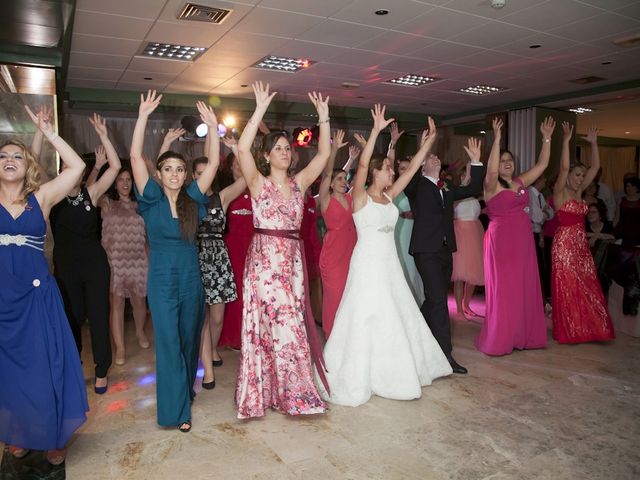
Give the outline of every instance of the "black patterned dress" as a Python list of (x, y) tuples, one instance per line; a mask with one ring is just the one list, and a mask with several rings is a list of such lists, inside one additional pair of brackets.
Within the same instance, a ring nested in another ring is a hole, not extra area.
[(206, 304), (227, 303), (237, 299), (236, 287), (227, 249), (222, 238), (225, 227), (226, 218), (221, 203), (219, 193), (214, 193), (209, 199), (207, 214), (200, 222), (197, 232), (199, 258), (202, 281), (205, 291)]

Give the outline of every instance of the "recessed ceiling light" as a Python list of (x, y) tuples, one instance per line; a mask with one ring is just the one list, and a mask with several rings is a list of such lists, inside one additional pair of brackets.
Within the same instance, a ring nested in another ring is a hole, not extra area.
[(144, 48), (141, 53), (144, 56), (181, 61), (195, 61), (196, 58), (206, 51), (206, 48), (202, 47), (197, 47), (169, 44), (163, 44), (155, 42), (149, 42)]
[(256, 68), (286, 72), (292, 73), (310, 66), (315, 63), (308, 59), (299, 59), (269, 55), (263, 58), (254, 64), (253, 67)]
[(578, 114), (588, 113), (593, 111), (592, 109), (585, 107), (577, 107), (569, 109), (570, 111), (575, 113)]
[(625, 131), (625, 135), (626, 133), (627, 135), (632, 133), (629, 131)]
[(153, 80), (153, 78), (151, 77), (144, 77), (144, 80)]
[(457, 90), (462, 93), (477, 95), (486, 95), (495, 93), (507, 90), (506, 88), (486, 85), (478, 85), (472, 86)]
[(610, 61), (604, 61), (606, 62), (601, 62), (601, 65), (609, 65), (613, 63)]
[(374, 12), (377, 15), (381, 16), (389, 14), (390, 11), (387, 9), (379, 9)]
[(536, 49), (541, 47), (541, 45), (539, 44), (533, 44), (528, 47), (531, 49)]
[(240, 87), (244, 88), (248, 87), (248, 84), (241, 84)]
[(399, 85), (416, 87), (420, 86), (440, 80), (440, 78), (434, 77), (425, 76), (414, 74), (406, 74), (406, 75), (396, 78), (388, 80), (386, 83), (396, 84)]

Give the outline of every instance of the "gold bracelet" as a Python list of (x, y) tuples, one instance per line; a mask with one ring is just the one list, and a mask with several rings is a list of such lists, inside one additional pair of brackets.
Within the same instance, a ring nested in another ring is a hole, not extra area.
[(543, 142), (546, 143), (550, 143), (551, 141), (551, 139), (550, 138), (547, 138), (543, 139)]

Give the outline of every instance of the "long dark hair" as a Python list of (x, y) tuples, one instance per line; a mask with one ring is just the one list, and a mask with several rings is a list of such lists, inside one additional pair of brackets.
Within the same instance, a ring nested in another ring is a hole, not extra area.
[(379, 153), (373, 153), (373, 154), (370, 160), (368, 170), (366, 184), (370, 186), (373, 181), (373, 171), (376, 170), (380, 171), (383, 167), (385, 159), (388, 158), (384, 155)]
[[(123, 163), (121, 168), (116, 177), (116, 179), (108, 190), (107, 195), (110, 200), (119, 201), (121, 197), (117, 191), (116, 184), (117, 180), (123, 173), (128, 172), (131, 178), (132, 186), (129, 193), (129, 198), (132, 202), (136, 200), (135, 194), (133, 186), (134, 182), (132, 171), (130, 165)], [(98, 178), (100, 177), (103, 172), (98, 174)]]
[[(506, 189), (510, 189), (511, 187), (511, 183), (506, 180), (499, 175), (498, 176), (498, 181), (501, 186)], [(511, 151), (507, 149), (501, 149), (500, 152), (500, 157), (502, 157), (502, 155), (506, 153), (510, 155), (514, 163), (514, 171), (515, 169), (515, 157)]]
[[(184, 240), (190, 241), (194, 240), (199, 221), (197, 205), (189, 196), (186, 191), (186, 185), (183, 184), (179, 192), (176, 204), (176, 209), (180, 226), (181, 236)], [(165, 160), (170, 159), (177, 159), (184, 162), (186, 171), (187, 163), (185, 159), (181, 154), (171, 151), (167, 151), (158, 157), (156, 167), (159, 172)]]

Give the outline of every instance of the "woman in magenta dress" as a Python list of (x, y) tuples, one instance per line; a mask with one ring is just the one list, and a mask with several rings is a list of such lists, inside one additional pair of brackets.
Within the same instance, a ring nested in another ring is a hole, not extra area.
[(321, 352), (309, 303), (304, 274), (300, 240), (300, 226), (302, 218), (304, 193), (324, 169), (330, 153), (330, 138), (328, 99), (314, 93), (308, 94), (318, 113), (320, 129), (318, 152), (308, 165), (293, 177), (288, 175), (291, 159), (291, 147), (285, 133), (280, 131), (264, 136), (260, 161), (265, 163), (262, 174), (258, 169), (250, 149), (259, 124), (276, 92), (270, 94), (268, 85), (258, 82), (253, 85), (256, 101), (256, 109), (245, 128), (238, 142), (239, 164), (251, 194), (254, 219), (254, 235), (246, 258), (243, 286), (243, 315), (241, 356), (235, 397), (239, 418), (261, 417), (268, 408), (291, 415), (322, 413), (327, 409), (314, 382), (312, 359), (322, 378), (323, 369)]
[(582, 189), (593, 181), (600, 167), (597, 139), (597, 129), (591, 128), (585, 138), (591, 145), (591, 163), (588, 168), (580, 163), (570, 166), (569, 143), (574, 129), (567, 122), (563, 122), (563, 143), (560, 170), (554, 188), (554, 197), (559, 225), (552, 245), (552, 276), (551, 281), (553, 316), (553, 338), (560, 343), (577, 343), (609, 340), (615, 338), (613, 327), (598, 278), (585, 230), (585, 217), (589, 207), (582, 199)]
[(312, 193), (312, 187), (305, 192), (303, 211), (303, 215), (300, 230), (300, 236), (303, 241), (310, 301), (313, 315), (319, 325), (322, 315), (322, 299), (323, 295), (319, 264), (319, 259), (322, 246), (322, 241), (318, 228), (318, 210), (316, 200)]
[(320, 207), (327, 229), (323, 242), (319, 263), (323, 289), (322, 326), (327, 340), (330, 335), (336, 312), (342, 297), (348, 273), (352, 253), (357, 240), (357, 236), (353, 219), (353, 203), (351, 195), (347, 191), (347, 173), (341, 169), (334, 169), (335, 158), (339, 149), (347, 144), (343, 142), (344, 138), (344, 130), (338, 130), (334, 136), (330, 157), (320, 187)]
[[(246, 256), (253, 236), (253, 216), (251, 200), (248, 188), (230, 203), (227, 209), (227, 230), (223, 237), (226, 244), (235, 282), (237, 294), (237, 299), (225, 305), (223, 325), (217, 347), (227, 346), (236, 350), (241, 349), (241, 335), (243, 300), (243, 292), (242, 287)], [(225, 166), (231, 172), (234, 182), (242, 176), (237, 158), (232, 152), (225, 161)]]
[(496, 118), (493, 122), (494, 139), (488, 163), (484, 186), (484, 195), (490, 222), (484, 238), (484, 261), (486, 304), (486, 317), (476, 341), (477, 348), (487, 355), (506, 355), (517, 349), (544, 348), (548, 344), (536, 255), (528, 209), (529, 201), (527, 187), (543, 173), (549, 164), (551, 138), (556, 122), (548, 116), (540, 127), (543, 142), (537, 162), (534, 167), (518, 176), (514, 176), (514, 157), (507, 151), (500, 153), (500, 145), (502, 121)]

